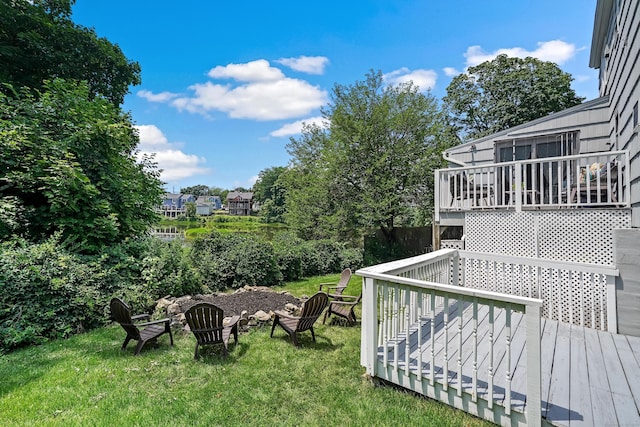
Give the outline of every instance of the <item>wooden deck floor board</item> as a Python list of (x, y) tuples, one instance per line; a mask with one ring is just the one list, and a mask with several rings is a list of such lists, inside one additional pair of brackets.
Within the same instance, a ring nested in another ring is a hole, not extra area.
[(640, 366), (637, 359), (634, 354), (629, 342), (628, 337), (621, 335), (613, 335), (614, 342), (624, 371), (624, 375), (626, 379), (637, 408), (640, 408)]
[(616, 419), (615, 408), (613, 402), (613, 397), (609, 386), (609, 382), (606, 371), (603, 369), (604, 365), (604, 360), (598, 334), (595, 330), (586, 328), (584, 332), (588, 367), (589, 373), (589, 393), (591, 404), (592, 419), (594, 426), (604, 426)]
[(568, 425), (570, 418), (569, 408), (570, 402), (570, 386), (567, 375), (570, 370), (570, 328), (559, 327), (557, 331), (553, 360), (549, 390), (549, 400), (546, 418), (558, 425)]
[(544, 326), (542, 333), (541, 344), (541, 371), (542, 375), (541, 382), (542, 415), (546, 417), (549, 406), (549, 393), (551, 381), (551, 374), (553, 366), (553, 361), (555, 349), (555, 343), (558, 326), (558, 322), (542, 319)]
[[(543, 318), (541, 322), (541, 394), (542, 416), (552, 424), (569, 426), (640, 425), (639, 405), (640, 394), (640, 338), (628, 337), (561, 323)], [(525, 323), (521, 314), (514, 313), (512, 323), (511, 363), (513, 368), (512, 393), (512, 410), (524, 412), (528, 403), (526, 397), (526, 370)], [(498, 406), (504, 405), (504, 387), (506, 383), (504, 311), (496, 309), (494, 327), (494, 375), (493, 405)], [(478, 314), (478, 398), (486, 400), (489, 396), (488, 386), (489, 346), (489, 333), (488, 310), (485, 306)], [(473, 365), (473, 320), (471, 307), (467, 307), (463, 315), (463, 340), (461, 352), (463, 390), (467, 395), (472, 391)], [(426, 379), (430, 374), (431, 329), (428, 322), (424, 322), (422, 329), (422, 346), (418, 347), (418, 325), (413, 325), (408, 335), (411, 367), (410, 372), (417, 373), (418, 351), (422, 351), (423, 374)], [(459, 318), (454, 309), (450, 314), (447, 347), (450, 389), (458, 390), (458, 338)], [(444, 379), (444, 325), (441, 317), (436, 325), (435, 338), (435, 359), (436, 379), (441, 383)], [(403, 366), (405, 361), (406, 335), (398, 341), (398, 365)], [(392, 367), (394, 354), (390, 345), (389, 362)]]
[(640, 416), (636, 407), (627, 382), (624, 376), (624, 371), (618, 355), (612, 334), (603, 332), (599, 332), (601, 346), (603, 350), (604, 364), (604, 368), (606, 371), (609, 379), (609, 383), (613, 396), (613, 401), (617, 417), (618, 425), (623, 425), (640, 426)]
[(591, 400), (590, 393), (586, 392), (580, 392), (581, 389), (585, 391), (589, 389), (589, 378), (584, 328), (572, 325), (570, 328), (570, 341), (571, 345), (570, 350), (570, 371), (567, 379), (570, 388), (569, 411), (570, 420), (569, 421), (569, 426), (590, 426), (594, 425), (593, 416), (591, 410)]

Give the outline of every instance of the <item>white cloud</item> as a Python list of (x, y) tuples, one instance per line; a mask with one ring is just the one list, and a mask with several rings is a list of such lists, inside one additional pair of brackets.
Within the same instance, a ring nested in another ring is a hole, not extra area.
[(317, 56), (313, 57), (307, 56), (302, 56), (295, 58), (282, 58), (275, 61), (276, 62), (286, 66), (296, 71), (312, 74), (319, 75), (323, 74), (325, 66), (329, 64), (329, 59), (323, 56)]
[(210, 111), (215, 110), (226, 113), (233, 118), (264, 120), (277, 120), (293, 118), (307, 114), (323, 105), (327, 102), (327, 92), (302, 80), (284, 77), (274, 81), (259, 81), (234, 87), (227, 85), (221, 85), (210, 82), (194, 85), (189, 88), (195, 92), (193, 97), (184, 97), (175, 99), (172, 104), (180, 110), (205, 114)]
[(435, 85), (437, 78), (437, 74), (435, 71), (431, 70), (420, 69), (412, 71), (405, 67), (399, 69), (383, 75), (384, 81), (391, 85), (396, 85), (412, 81), (414, 85), (418, 86), (422, 92), (432, 89)]
[(224, 78), (230, 78), (239, 81), (245, 82), (278, 81), (285, 77), (281, 70), (270, 66), (268, 61), (263, 59), (241, 64), (229, 64), (225, 66), (217, 66), (209, 71), (208, 76), (215, 79)]
[(445, 67), (443, 70), (446, 76), (451, 77), (457, 76), (458, 75), (462, 73), (456, 69), (452, 67)]
[(163, 92), (155, 94), (150, 91), (146, 90), (141, 90), (137, 92), (138, 96), (146, 99), (151, 102), (166, 102), (178, 96), (179, 95), (169, 92)]
[(545, 42), (538, 42), (536, 50), (528, 51), (522, 47), (502, 48), (492, 52), (486, 52), (478, 45), (470, 46), (465, 53), (466, 63), (467, 67), (476, 66), (483, 62), (491, 60), (501, 54), (505, 54), (511, 57), (520, 57), (518, 58), (533, 57), (545, 61), (550, 61), (558, 64), (562, 64), (573, 57), (577, 51), (575, 45), (559, 40), (553, 40)]
[(255, 183), (256, 183), (259, 177), (258, 175), (254, 175), (248, 179), (248, 181), (252, 187)]
[(138, 156), (140, 159), (145, 154), (154, 156), (154, 160), (162, 171), (161, 174), (161, 180), (166, 182), (179, 180), (193, 176), (211, 173), (210, 169), (200, 166), (207, 161), (205, 158), (194, 155), (187, 154), (178, 149), (182, 144), (178, 143), (170, 143), (166, 137), (158, 127), (154, 125), (141, 125), (136, 127), (139, 132), (140, 143), (138, 147), (139, 151)]
[(326, 104), (328, 97), (327, 91), (304, 80), (288, 77), (279, 69), (271, 66), (268, 61), (262, 59), (241, 64), (232, 64), (214, 67), (209, 71), (208, 76), (213, 79), (230, 79), (231, 81), (223, 84), (213, 81), (193, 84), (188, 88), (192, 93), (188, 95), (180, 95), (168, 92), (163, 92), (156, 94), (146, 90), (139, 91), (138, 95), (153, 102), (165, 102), (181, 111), (201, 114), (207, 116), (213, 112), (222, 112), (232, 118), (262, 120), (279, 120), (297, 118), (308, 114)]
[(321, 127), (327, 127), (328, 124), (322, 116), (318, 116), (296, 121), (292, 123), (285, 124), (280, 128), (268, 134), (273, 137), (280, 137), (296, 135), (301, 133), (304, 124), (312, 125), (313, 124), (317, 125)]

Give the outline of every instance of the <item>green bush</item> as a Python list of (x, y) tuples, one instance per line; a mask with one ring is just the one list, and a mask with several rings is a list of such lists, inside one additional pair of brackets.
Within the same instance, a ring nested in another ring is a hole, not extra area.
[(198, 271), (192, 265), (187, 248), (178, 240), (165, 242), (154, 238), (147, 256), (142, 260), (143, 268), (141, 274), (146, 293), (154, 300), (167, 295), (179, 296), (197, 293), (201, 293), (203, 289)]
[(338, 272), (347, 267), (355, 270), (361, 267), (363, 262), (361, 249), (347, 248), (345, 243), (334, 242), (329, 240), (305, 241), (290, 233), (282, 233), (273, 240), (276, 253), (278, 265), (285, 280), (297, 280), (301, 278)]
[(223, 234), (213, 231), (209, 236), (196, 240), (192, 246), (191, 257), (194, 266), (199, 272), (205, 286), (213, 291), (217, 291), (249, 285), (274, 286), (281, 283), (282, 275), (279, 271), (273, 247), (270, 243), (250, 235), (238, 234)]
[(0, 255), (0, 345), (3, 351), (26, 345), (40, 343), (49, 339), (64, 338), (70, 335), (101, 324), (102, 312), (97, 283), (102, 277), (99, 263), (65, 251), (55, 237), (40, 244), (29, 244), (22, 240), (2, 245)]
[(298, 238), (293, 233), (287, 232), (276, 234), (272, 240), (275, 252), (276, 260), (279, 269), (283, 277), (283, 281), (295, 281), (303, 278), (303, 250), (302, 248), (304, 241)]

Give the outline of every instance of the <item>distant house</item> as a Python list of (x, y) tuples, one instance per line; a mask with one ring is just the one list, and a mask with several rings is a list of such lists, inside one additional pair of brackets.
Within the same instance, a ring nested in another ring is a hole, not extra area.
[(195, 203), (196, 199), (193, 195), (187, 194), (165, 193), (162, 203), (159, 210), (162, 215), (166, 217), (173, 218), (186, 214), (186, 207), (187, 203)]
[(196, 200), (196, 214), (200, 216), (207, 216), (212, 215), (213, 211), (221, 209), (222, 205), (221, 200), (219, 196), (199, 196)]
[(227, 196), (227, 201), (228, 211), (230, 215), (247, 216), (251, 214), (252, 209), (253, 193), (251, 192), (229, 192)]

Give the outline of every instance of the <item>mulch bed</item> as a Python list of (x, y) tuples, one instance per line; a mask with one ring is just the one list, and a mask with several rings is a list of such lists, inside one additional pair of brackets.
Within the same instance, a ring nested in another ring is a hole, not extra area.
[(180, 305), (182, 312), (186, 311), (190, 306), (203, 301), (209, 302), (221, 308), (226, 316), (240, 315), (244, 309), (248, 315), (252, 315), (257, 311), (261, 310), (267, 313), (277, 310), (283, 310), (286, 304), (290, 303), (300, 307), (302, 300), (289, 294), (270, 291), (262, 291), (252, 290), (237, 292), (232, 294), (210, 295), (200, 295), (196, 296), (190, 301)]

